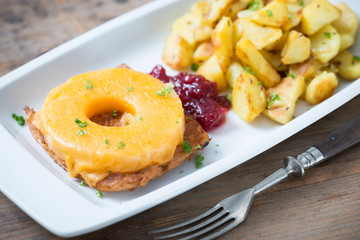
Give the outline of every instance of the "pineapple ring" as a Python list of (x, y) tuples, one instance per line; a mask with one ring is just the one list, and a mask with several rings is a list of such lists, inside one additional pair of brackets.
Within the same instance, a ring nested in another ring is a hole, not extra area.
[[(158, 94), (164, 87), (163, 83), (147, 74), (141, 73), (133, 70), (116, 68), (86, 73), (73, 77), (63, 84), (53, 89), (48, 95), (41, 110), (36, 115), (34, 123), (43, 134), (50, 149), (57, 154), (60, 158), (65, 159), (70, 177), (76, 177), (80, 175), (89, 185), (93, 186), (111, 173), (125, 173), (136, 172), (151, 165), (164, 164), (172, 159), (177, 145), (182, 144), (184, 129), (184, 115), (181, 101), (174, 91), (170, 93)], [(118, 127), (109, 127), (100, 125), (90, 120), (93, 116), (106, 112), (112, 112), (116, 109), (116, 114), (122, 114), (127, 117), (128, 124)]]

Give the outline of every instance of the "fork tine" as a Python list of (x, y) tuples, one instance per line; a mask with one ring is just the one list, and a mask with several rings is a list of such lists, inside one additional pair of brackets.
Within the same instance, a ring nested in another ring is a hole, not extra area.
[(162, 239), (166, 239), (190, 233), (196, 230), (207, 226), (213, 223), (228, 213), (227, 211), (223, 210), (222, 210), (214, 216), (209, 219), (198, 224), (189, 228), (185, 229), (181, 231), (170, 234), (157, 237), (154, 238), (157, 239), (159, 240)]
[(242, 221), (235, 221), (233, 222), (225, 227), (225, 228), (220, 229), (220, 230), (213, 233), (201, 239), (202, 240), (211, 240), (216, 238), (226, 233), (234, 228), (239, 225)]
[[(178, 239), (179, 240), (189, 240), (207, 233), (215, 229), (225, 223), (234, 218), (234, 217), (231, 216), (229, 214), (228, 216), (217, 222), (200, 231), (194, 233), (188, 236)], [(233, 226), (232, 227), (232, 228), (236, 226), (237, 225)], [(221, 230), (219, 231), (223, 231), (225, 230)], [(231, 225), (234, 223), (230, 224)], [(224, 233), (227, 231), (223, 232)]]
[(172, 230), (183, 227), (198, 221), (204, 218), (205, 218), (215, 212), (221, 208), (221, 206), (222, 205), (218, 204), (216, 205), (207, 211), (200, 215), (194, 218), (189, 220), (172, 226), (165, 228), (157, 230), (152, 231), (148, 232), (151, 234), (160, 233)]

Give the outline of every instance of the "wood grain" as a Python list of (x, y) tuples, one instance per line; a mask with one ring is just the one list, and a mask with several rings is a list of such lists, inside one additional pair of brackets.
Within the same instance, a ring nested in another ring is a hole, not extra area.
[[(307, 171), (303, 179), (291, 178), (256, 197), (247, 219), (242, 225), (220, 238), (226, 240), (247, 239), (303, 239), (322, 240), (337, 239), (347, 240), (360, 239), (360, 148), (359, 143), (320, 166)], [(73, 239), (149, 239), (148, 231), (167, 226), (200, 214), (222, 199), (255, 184), (282, 166), (282, 159), (289, 155), (295, 156), (312, 145), (338, 126), (360, 113), (360, 96), (347, 103), (347, 104), (285, 141), (245, 163), (173, 199), (140, 214), (101, 230), (75, 238)], [(64, 0), (49, 1), (45, 0), (2, 0), (0, 11), (0, 75), (3, 75), (32, 59), (70, 39), (110, 19), (146, 3), (151, 0), (87, 0), (68, 1)], [(0, 192), (0, 239), (60, 239), (43, 228), (29, 217)], [(89, 217), (96, 217), (89, 213)]]

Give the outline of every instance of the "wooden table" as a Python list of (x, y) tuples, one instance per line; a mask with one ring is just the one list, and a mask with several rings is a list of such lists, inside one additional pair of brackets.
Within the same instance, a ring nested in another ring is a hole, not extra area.
[[(357, 145), (315, 169), (308, 170), (304, 178), (299, 179), (291, 178), (267, 191), (255, 199), (247, 220), (243, 224), (220, 239), (277, 239), (360, 239), (360, 146)], [(203, 212), (223, 198), (253, 185), (282, 166), (282, 159), (289, 155), (295, 156), (300, 153), (336, 127), (360, 113), (360, 95), (344, 106), (285, 141), (245, 163), (171, 200), (142, 213), (106, 228), (75, 239), (149, 239), (148, 230), (161, 228), (187, 219)], [(0, 72), (1, 76), (43, 53), (80, 34), (110, 19), (146, 3), (151, 0), (79, 0), (75, 1), (57, 0), (52, 1), (46, 0), (1, 0), (0, 17)], [(0, 239), (59, 239), (30, 218), (0, 192)]]

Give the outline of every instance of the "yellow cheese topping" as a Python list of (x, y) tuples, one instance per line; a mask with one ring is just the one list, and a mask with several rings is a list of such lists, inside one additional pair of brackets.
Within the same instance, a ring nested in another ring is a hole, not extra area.
[[(93, 186), (111, 173), (123, 173), (136, 172), (154, 164), (164, 164), (173, 158), (177, 146), (183, 142), (184, 122), (184, 114), (180, 99), (173, 91), (169, 93), (165, 91), (163, 83), (147, 74), (128, 69), (116, 69), (107, 69), (83, 74), (73, 77), (63, 84), (53, 89), (48, 95), (40, 111), (36, 114), (34, 123), (42, 133), (51, 150), (66, 161), (70, 177), (82, 176), (89, 185)], [(116, 127), (102, 126), (90, 120), (93, 116), (106, 112), (112, 112), (116, 109), (117, 114), (124, 114), (130, 121), (127, 125)], [(82, 123), (86, 122), (85, 126), (77, 124), (76, 119)]]

